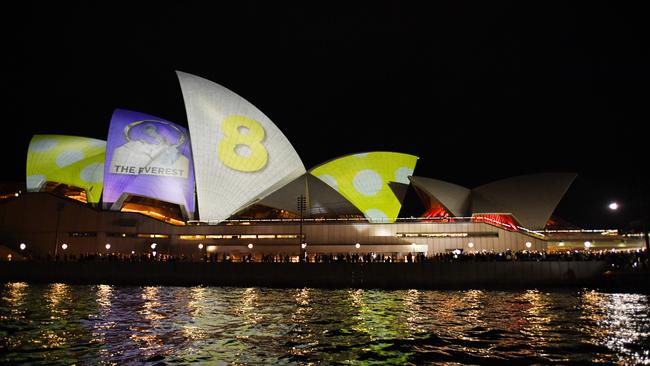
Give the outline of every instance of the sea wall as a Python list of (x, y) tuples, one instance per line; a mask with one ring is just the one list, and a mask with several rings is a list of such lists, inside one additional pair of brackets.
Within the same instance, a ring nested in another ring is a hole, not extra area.
[(550, 261), (546, 262), (487, 262), (441, 263), (270, 263), (132, 262), (0, 262), (0, 282), (19, 281), (42, 283), (59, 282), (77, 284), (156, 285), (200, 285), (233, 286), (368, 288), (420, 288), (435, 289), (458, 288), (508, 288), (596, 286), (603, 281), (607, 266), (604, 261)]

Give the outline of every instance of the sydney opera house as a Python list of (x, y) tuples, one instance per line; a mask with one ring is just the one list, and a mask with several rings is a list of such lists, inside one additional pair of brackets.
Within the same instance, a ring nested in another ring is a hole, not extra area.
[[(611, 231), (551, 230), (554, 210), (574, 179), (575, 174), (555, 173), (514, 177), (470, 189), (444, 181), (414, 175), (419, 157), (399, 152), (370, 151), (338, 157), (307, 170), (294, 148), (277, 126), (257, 108), (233, 92), (213, 82), (194, 75), (178, 72), (186, 109), (189, 129), (149, 114), (118, 109), (113, 113), (106, 141), (82, 137), (55, 135), (35, 135), (30, 142), (27, 159), (26, 191), (0, 201), (0, 242), (12, 249), (27, 248), (33, 255), (76, 255), (84, 253), (162, 253), (197, 256), (207, 253), (239, 255), (282, 253), (296, 258), (303, 253), (373, 253), (400, 256), (410, 253), (430, 254), (453, 251), (541, 250), (574, 245), (582, 247), (585, 237), (593, 242), (625, 247), (629, 240)], [(420, 217), (399, 218), (404, 195), (412, 188), (422, 200), (425, 211)]]

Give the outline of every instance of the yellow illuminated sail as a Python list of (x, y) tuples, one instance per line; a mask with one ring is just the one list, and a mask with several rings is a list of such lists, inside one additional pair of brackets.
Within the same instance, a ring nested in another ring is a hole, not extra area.
[(83, 137), (56, 135), (35, 135), (30, 142), (27, 159), (26, 185), (28, 191), (39, 191), (45, 182), (54, 182), (82, 188), (86, 191), (88, 202), (93, 203), (98, 203), (102, 192), (106, 141)]
[(345, 156), (325, 163), (312, 169), (310, 173), (340, 193), (360, 210), (370, 222), (376, 223), (385, 222), (394, 222), (400, 210), (405, 186), (409, 184), (408, 176), (413, 174), (418, 157), (407, 154), (391, 152), (371, 152)]

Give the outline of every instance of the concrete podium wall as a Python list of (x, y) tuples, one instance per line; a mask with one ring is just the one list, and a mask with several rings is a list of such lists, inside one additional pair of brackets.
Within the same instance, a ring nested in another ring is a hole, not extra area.
[[(248, 225), (227, 225), (175, 226), (140, 214), (93, 209), (78, 202), (58, 197), (48, 193), (29, 193), (0, 203), (0, 244), (17, 251), (20, 243), (25, 243), (33, 256), (39, 255), (43, 257), (49, 253), (62, 255), (61, 244), (67, 243), (66, 255), (76, 255), (87, 253), (106, 253), (105, 244), (111, 243), (110, 252), (128, 254), (134, 251), (139, 254), (150, 252), (150, 243), (157, 243), (157, 252), (198, 257), (202, 254), (198, 247), (198, 243), (217, 246), (219, 252), (251, 254), (247, 246), (251, 241), (255, 247), (252, 254), (287, 253), (297, 255), (300, 241), (297, 236), (300, 230), (298, 222), (255, 222)], [(330, 221), (326, 222), (307, 222), (302, 226), (309, 253), (406, 253), (414, 251), (410, 244), (415, 243), (418, 248), (426, 248), (427, 254), (442, 253), (459, 248), (471, 251), (491, 250), (496, 252), (526, 250), (525, 242), (531, 242), (531, 250), (547, 250), (547, 244), (545, 240), (519, 232), (514, 232), (483, 223), (473, 222), (399, 222), (391, 224), (371, 224), (364, 221)], [(212, 234), (220, 235), (265, 234), (296, 234), (296, 239), (218, 239), (182, 240), (181, 235), (207, 235)], [(438, 237), (425, 237), (432, 233), (445, 234)], [(459, 233), (466, 233), (469, 237), (454, 237)], [(423, 235), (406, 238), (405, 234)], [(361, 243), (361, 248), (355, 249), (355, 243)], [(468, 247), (469, 241), (474, 244), (473, 248)], [(150, 237), (157, 234), (165, 237)]]
[(147, 262), (0, 262), (0, 282), (22, 281), (29, 282), (57, 282), (85, 284), (150, 285), (207, 285), (230, 286), (310, 287), (408, 288), (517, 288), (590, 286), (597, 285), (606, 269), (606, 263), (601, 261), (586, 261), (582, 262), (479, 262), (457, 263), (306, 263), (209, 263), (173, 262), (169, 263)]

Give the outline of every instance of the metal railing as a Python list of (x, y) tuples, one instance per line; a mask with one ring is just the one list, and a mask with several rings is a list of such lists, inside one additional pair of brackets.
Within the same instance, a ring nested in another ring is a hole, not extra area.
[(477, 217), (406, 217), (388, 218), (378, 221), (369, 222), (366, 217), (355, 217), (353, 218), (286, 218), (264, 219), (231, 219), (217, 222), (193, 220), (187, 221), (188, 225), (198, 225), (196, 226), (207, 225), (211, 226), (218, 225), (245, 225), (266, 224), (270, 223), (275, 224), (279, 223), (298, 224), (302, 221), (304, 223), (365, 223), (369, 224), (392, 223), (430, 223), (434, 222), (455, 224), (453, 223), (484, 223), (510, 231), (520, 231), (528, 235), (540, 238), (545, 238), (544, 232), (532, 230), (524, 227), (503, 223), (497, 220), (485, 217), (475, 218)]

